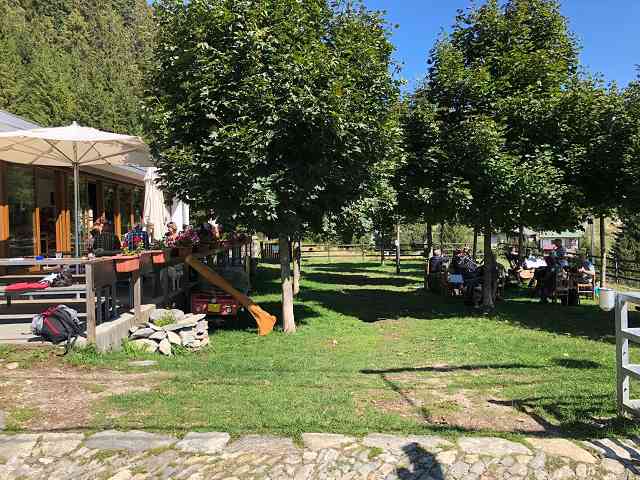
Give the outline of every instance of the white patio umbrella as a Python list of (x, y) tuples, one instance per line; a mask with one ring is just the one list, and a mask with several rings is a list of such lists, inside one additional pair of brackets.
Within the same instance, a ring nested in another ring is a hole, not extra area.
[(164, 237), (166, 231), (165, 224), (165, 202), (163, 193), (158, 187), (156, 181), (158, 177), (156, 168), (148, 168), (145, 177), (145, 186), (144, 213), (146, 222), (154, 224), (153, 235), (153, 239), (160, 240)]
[(80, 126), (74, 122), (71, 126), (12, 131), (0, 133), (0, 160), (27, 165), (58, 166), (72, 167), (74, 175), (74, 194), (75, 256), (80, 257), (79, 171), (81, 166), (112, 165), (126, 165), (153, 166), (147, 145), (138, 137), (111, 133)]

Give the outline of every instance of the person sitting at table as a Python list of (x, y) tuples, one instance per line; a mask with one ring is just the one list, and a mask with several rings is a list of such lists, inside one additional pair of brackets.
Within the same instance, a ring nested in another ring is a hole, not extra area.
[(579, 258), (579, 265), (577, 271), (579, 275), (579, 279), (580, 283), (588, 283), (593, 284), (596, 274), (595, 268), (592, 262), (588, 259), (584, 253), (582, 253)]
[(140, 223), (138, 223), (125, 235), (124, 242), (130, 250), (134, 250), (138, 248), (141, 241), (144, 249), (144, 250), (148, 250), (150, 247), (149, 234), (145, 231)]
[(557, 263), (560, 267), (565, 268), (569, 266), (567, 252), (566, 248), (563, 245), (561, 239), (558, 238), (553, 241), (554, 248), (555, 246), (554, 250), (551, 255), (555, 258)]
[(113, 233), (112, 226), (109, 222), (104, 222), (101, 231), (95, 230), (95, 235), (92, 242), (91, 252), (98, 256), (110, 255), (119, 252), (121, 249), (121, 243), (117, 236)]
[(165, 237), (165, 242), (167, 246), (171, 247), (175, 246), (175, 243), (178, 236), (178, 230), (176, 222), (170, 222), (166, 224), (167, 231)]

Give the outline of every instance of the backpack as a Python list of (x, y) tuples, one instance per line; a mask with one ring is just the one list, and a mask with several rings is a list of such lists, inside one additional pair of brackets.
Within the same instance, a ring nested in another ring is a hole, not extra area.
[(31, 327), (33, 334), (41, 337), (45, 340), (57, 345), (66, 341), (65, 350), (63, 355), (66, 355), (73, 346), (79, 336), (85, 337), (84, 331), (84, 327), (79, 323), (77, 311), (64, 305), (57, 305), (49, 308), (33, 318)]

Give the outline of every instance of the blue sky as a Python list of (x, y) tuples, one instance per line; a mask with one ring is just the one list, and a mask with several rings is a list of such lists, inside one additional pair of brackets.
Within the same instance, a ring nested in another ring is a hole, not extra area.
[[(636, 77), (635, 65), (640, 64), (640, 45), (638, 29), (640, 25), (640, 0), (563, 0), (562, 5), (563, 14), (569, 18), (570, 28), (576, 36), (582, 47), (581, 58), (583, 65), (588, 71), (602, 74), (607, 81), (615, 81), (623, 87)], [(443, 28), (448, 30), (453, 23), (458, 8), (466, 8), (471, 4), (471, 0), (364, 0), (369, 9), (386, 10), (389, 22), (399, 24), (399, 28), (394, 32), (393, 39), (397, 49), (395, 56), (396, 60), (403, 63), (402, 77), (408, 81), (407, 89), (412, 89), (420, 79), (424, 78), (427, 68), (426, 60), (429, 52)]]

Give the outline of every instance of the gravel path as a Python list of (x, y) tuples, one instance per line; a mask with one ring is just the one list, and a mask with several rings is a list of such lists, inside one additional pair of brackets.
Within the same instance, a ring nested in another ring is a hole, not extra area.
[(189, 433), (183, 439), (138, 431), (123, 432), (105, 431), (88, 436), (76, 433), (59, 433), (0, 435), (0, 480), (32, 479), (37, 480), (98, 479), (125, 480), (161, 479), (190, 480), (220, 479), (235, 480), (262, 479), (325, 480), (334, 479), (497, 480), (502, 479), (543, 480), (585, 479), (592, 480), (640, 479), (640, 470), (635, 467), (640, 458), (638, 446), (630, 441), (620, 441), (607, 439), (579, 442), (555, 438), (531, 438), (519, 443), (491, 437), (462, 437), (454, 441), (434, 436), (399, 436), (372, 434), (360, 439), (334, 434), (303, 434), (301, 445), (287, 438), (251, 435), (232, 441), (227, 433)]

